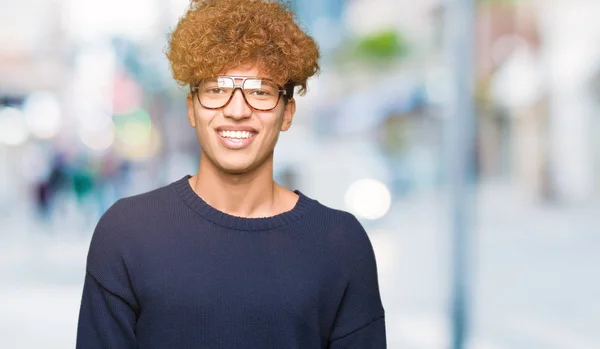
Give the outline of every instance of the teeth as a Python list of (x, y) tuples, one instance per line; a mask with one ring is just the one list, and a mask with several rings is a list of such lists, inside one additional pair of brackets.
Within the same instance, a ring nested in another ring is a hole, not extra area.
[(251, 133), (247, 131), (222, 131), (218, 133), (223, 137), (227, 138), (242, 139), (249, 138), (251, 137)]

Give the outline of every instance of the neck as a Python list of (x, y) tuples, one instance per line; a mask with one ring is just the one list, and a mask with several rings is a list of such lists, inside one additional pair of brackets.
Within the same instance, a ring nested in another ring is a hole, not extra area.
[(197, 174), (190, 178), (189, 182), (196, 193), (211, 206), (220, 211), (235, 216), (252, 218), (263, 217), (268, 217), (276, 214), (277, 208), (275, 207), (276, 197), (281, 189), (273, 178), (273, 156), (271, 155), (264, 164), (253, 170), (239, 174), (233, 174), (224, 172), (218, 168), (205, 156), (201, 157), (199, 170)]

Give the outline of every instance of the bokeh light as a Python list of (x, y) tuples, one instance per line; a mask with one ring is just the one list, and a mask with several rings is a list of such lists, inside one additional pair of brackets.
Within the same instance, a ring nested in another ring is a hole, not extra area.
[(95, 129), (92, 129), (84, 127), (80, 127), (80, 138), (84, 145), (90, 149), (96, 151), (104, 151), (111, 147), (115, 140), (115, 126), (113, 122), (108, 122)]
[(30, 95), (26, 100), (24, 104), (23, 111), (28, 128), (31, 133), (41, 139), (49, 139), (55, 137), (61, 129), (63, 120), (59, 101), (53, 94), (45, 92), (38, 92)]
[(137, 109), (130, 113), (116, 116), (115, 121), (118, 141), (129, 147), (137, 147), (147, 143), (150, 137), (152, 126), (150, 117), (146, 111), (142, 109)]
[(386, 185), (379, 181), (374, 179), (362, 179), (353, 183), (346, 192), (345, 199), (346, 204), (352, 212), (360, 218), (371, 220), (381, 219), (389, 210), (391, 205), (391, 194)]
[(141, 160), (149, 158), (157, 152), (160, 145), (160, 135), (157, 129), (153, 127), (151, 119), (147, 111), (143, 109), (139, 108), (128, 114), (119, 115), (115, 116), (116, 134), (118, 142), (116, 146), (117, 151), (123, 156), (131, 160)]
[[(137, 161), (149, 160), (158, 153), (162, 145), (162, 138), (160, 133), (157, 128), (151, 128), (148, 136), (144, 142), (134, 143), (126, 143), (118, 142), (115, 146), (117, 153), (128, 160)], [(132, 128), (132, 133), (141, 132), (139, 129)]]
[(19, 109), (12, 107), (4, 107), (0, 109), (0, 143), (11, 146), (17, 146), (26, 142), (29, 136), (26, 123), (23, 114)]

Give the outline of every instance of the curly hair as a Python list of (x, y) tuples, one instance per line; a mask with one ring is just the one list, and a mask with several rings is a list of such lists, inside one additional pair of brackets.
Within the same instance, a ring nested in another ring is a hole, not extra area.
[(190, 6), (171, 34), (166, 55), (170, 62), (174, 79), (182, 86), (196, 84), (203, 79), (222, 74), (230, 69), (245, 65), (256, 65), (262, 73), (266, 73), (275, 81), (288, 87), (300, 86), (299, 93), (303, 95), (306, 91), (307, 79), (319, 72), (319, 50), (316, 42), (300, 28), (293, 13), (287, 4), (266, 0), (191, 0)]

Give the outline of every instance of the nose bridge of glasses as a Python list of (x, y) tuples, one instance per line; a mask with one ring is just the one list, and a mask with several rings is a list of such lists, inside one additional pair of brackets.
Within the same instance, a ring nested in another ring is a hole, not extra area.
[[(230, 106), (233, 104), (242, 102), (242, 106), (243, 105), (247, 107), (252, 108), (252, 107), (247, 99), (242, 86), (235, 86), (230, 90), (229, 100), (226, 104), (226, 106)], [(237, 91), (239, 90), (241, 96), (238, 96), (236, 102), (236, 91)], [(241, 97), (241, 101), (238, 100)]]
[(237, 77), (228, 77), (232, 82), (230, 86), (227, 87), (229, 87), (230, 95), (233, 97), (235, 94), (236, 90), (238, 90), (244, 95), (245, 91), (244, 87), (246, 79), (247, 78)]
[(234, 98), (237, 90), (238, 91), (239, 90), (245, 103), (251, 106), (248, 100), (247, 96), (248, 90), (246, 90), (246, 80), (248, 80), (248, 78), (240, 77), (230, 77), (228, 78), (232, 80), (232, 88), (231, 86), (229, 90), (230, 92), (230, 99)]
[(233, 82), (233, 88), (242, 88), (246, 79), (247, 78), (237, 77), (232, 77), (230, 78)]

